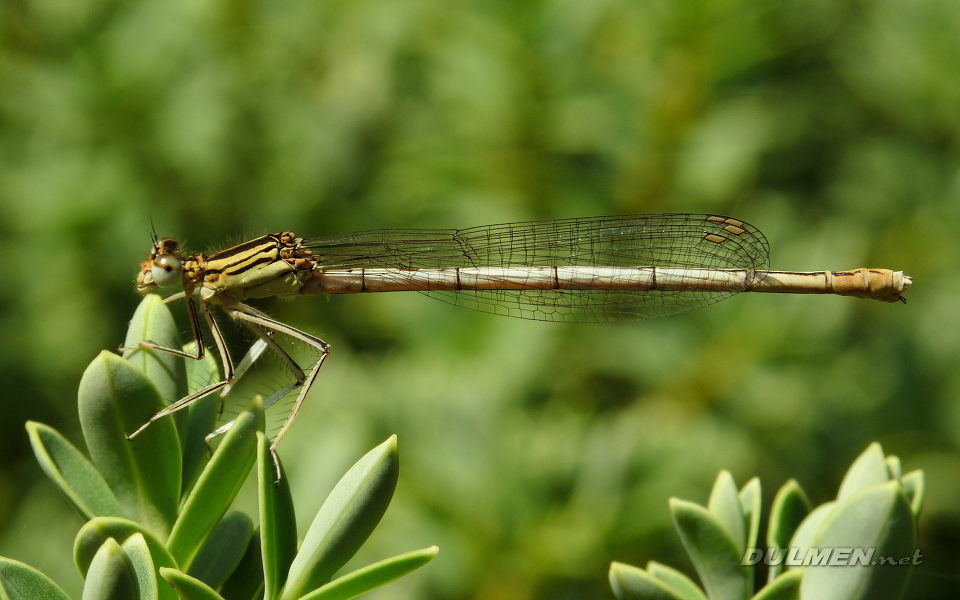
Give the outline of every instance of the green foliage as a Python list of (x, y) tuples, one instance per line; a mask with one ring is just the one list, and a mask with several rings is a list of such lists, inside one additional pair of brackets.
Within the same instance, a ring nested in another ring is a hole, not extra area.
[(29, 599), (35, 598), (49, 600), (68, 600), (69, 598), (61, 589), (41, 572), (20, 562), (0, 557), (0, 597), (4, 600), (18, 600), (22, 598)]
[[(438, 552), (435, 547), (396, 556), (329, 581), (370, 536), (390, 503), (397, 481), (399, 462), (395, 435), (371, 451), (344, 475), (322, 506), (299, 550), (293, 504), (286, 476), (277, 481), (264, 424), (262, 400), (257, 396), (239, 416), (190, 486), (182, 486), (182, 480), (192, 479), (192, 468), (182, 469), (181, 439), (196, 445), (191, 455), (201, 456), (203, 436), (180, 436), (171, 418), (160, 419), (130, 441), (125, 438), (164, 404), (150, 371), (170, 390), (185, 390), (184, 369), (165, 361), (140, 360), (136, 364), (104, 351), (88, 366), (80, 385), (79, 404), (84, 435), (92, 456), (92, 462), (54, 430), (40, 423), (26, 424), (38, 461), (74, 508), (88, 520), (75, 537), (74, 561), (84, 579), (83, 600), (253, 599), (276, 600), (352, 598), (391, 581), (425, 564)], [(0, 599), (42, 600), (68, 597), (42, 573), (16, 561), (0, 559)], [(175, 339), (175, 326), (164, 303), (148, 295), (133, 321), (127, 344), (144, 339)], [(227, 512), (255, 462), (260, 502), (259, 530), (245, 513)], [(209, 410), (190, 411), (180, 424), (192, 432), (197, 426), (189, 421), (209, 422)], [(207, 397), (199, 404), (216, 406), (216, 398)]]
[(135, 430), (164, 406), (155, 386), (132, 364), (112, 353), (103, 351), (85, 371), (78, 394), (78, 407), (85, 440), (93, 463), (117, 498), (125, 516), (144, 525), (159, 537), (167, 537), (176, 518), (180, 493), (180, 449), (175, 427), (171, 419), (159, 421), (132, 440), (126, 440), (126, 434)]
[[(917, 533), (916, 525), (923, 488), (923, 472), (901, 473), (897, 456), (884, 456), (879, 444), (874, 443), (850, 466), (835, 500), (812, 510), (805, 494), (793, 479), (776, 493), (768, 528), (766, 563), (770, 566), (768, 584), (753, 594), (753, 568), (764, 555), (757, 545), (760, 490), (759, 479), (753, 479), (738, 492), (729, 473), (723, 472), (718, 476), (706, 508), (681, 500), (671, 498), (670, 507), (677, 530), (703, 585), (703, 590), (681, 573), (651, 561), (646, 570), (616, 562), (611, 564), (609, 575), (612, 589), (619, 600), (834, 600), (895, 600), (902, 596), (914, 564)], [(847, 561), (857, 550), (874, 552), (867, 560)], [(897, 564), (882, 564), (884, 559), (894, 558)]]
[[(156, 594), (157, 588), (152, 569), (146, 573), (147, 577), (154, 580), (141, 583), (132, 563), (132, 556), (143, 557), (142, 553), (135, 551), (129, 554), (111, 537), (98, 549), (92, 560), (85, 582), (82, 600), (122, 600), (151, 598), (143, 593), (150, 589)], [(132, 548), (138, 548), (135, 543)]]
[(67, 499), (84, 518), (91, 519), (98, 515), (117, 516), (122, 515), (122, 510), (116, 497), (96, 467), (74, 446), (55, 430), (41, 423), (28, 422), (26, 426), (32, 446), (42, 468), (57, 485)]
[(262, 401), (256, 397), (252, 404), (256, 410), (247, 410), (239, 416), (206, 466), (196, 484), (183, 502), (179, 515), (167, 542), (167, 547), (182, 567), (188, 567), (203, 541), (214, 528), (230, 506), (256, 459), (256, 431), (262, 431), (264, 425)]

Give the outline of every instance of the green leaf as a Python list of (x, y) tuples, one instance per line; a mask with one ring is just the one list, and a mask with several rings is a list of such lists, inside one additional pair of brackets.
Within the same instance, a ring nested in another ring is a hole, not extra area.
[(33, 450), (40, 465), (49, 478), (55, 483), (71, 505), (87, 520), (99, 516), (121, 516), (122, 510), (119, 503), (100, 473), (84, 455), (58, 432), (49, 426), (28, 420), (26, 427)]
[(312, 524), (289, 571), (287, 583), (282, 598), (286, 600), (296, 599), (319, 587), (352, 557), (378, 524), (392, 497), (398, 475), (399, 465), (396, 436), (392, 437), (369, 452), (354, 465), (337, 484), (322, 506)]
[(126, 554), (115, 540), (108, 538), (98, 550), (87, 572), (83, 588), (82, 600), (138, 600), (139, 596), (135, 570)]
[[(840, 504), (822, 524), (815, 542), (817, 547), (830, 552), (830, 562), (838, 562), (821, 566), (805, 566), (800, 597), (808, 600), (857, 599), (882, 600), (899, 598), (905, 588), (912, 566), (916, 541), (916, 527), (913, 513), (897, 482), (891, 481), (861, 491)], [(868, 551), (875, 548), (875, 553), (868, 560), (862, 559), (856, 564), (848, 564), (848, 559), (837, 554), (839, 549)], [(870, 564), (870, 560), (879, 562), (882, 557), (891, 557), (896, 561), (905, 561), (897, 565)]]
[(685, 600), (684, 596), (682, 596), (661, 580), (637, 567), (617, 562), (612, 562), (609, 571), (609, 581), (614, 594), (620, 600)]
[(887, 468), (889, 479), (898, 480), (902, 477), (902, 466), (900, 460), (897, 456), (891, 455), (886, 457), (885, 461)]
[(130, 562), (135, 573), (139, 596), (140, 600), (158, 600), (159, 596), (157, 577), (157, 571), (152, 560), (150, 551), (143, 535), (138, 533), (129, 537), (120, 545)]
[(300, 600), (349, 600), (393, 581), (411, 572), (424, 565), (435, 557), (439, 550), (436, 546), (409, 552), (383, 560), (340, 577), (301, 598)]
[(219, 588), (236, 568), (244, 555), (253, 533), (253, 523), (248, 516), (240, 512), (234, 511), (226, 514), (211, 532), (191, 563), (188, 574), (215, 589)]
[(799, 600), (800, 596), (800, 586), (804, 571), (801, 569), (793, 569), (777, 577), (754, 596), (752, 600)]
[(746, 528), (746, 547), (751, 548), (755, 548), (758, 540), (759, 527), (761, 512), (762, 495), (759, 477), (754, 477), (742, 488), (739, 494), (740, 503), (743, 511)]
[(176, 432), (171, 419), (160, 419), (131, 440), (127, 440), (125, 434), (134, 431), (146, 422), (161, 406), (161, 401), (153, 384), (134, 366), (114, 354), (102, 352), (84, 372), (79, 389), (79, 414), (84, 437), (93, 462), (118, 500), (125, 516), (142, 524), (161, 538), (166, 538), (177, 515), (180, 485), (180, 450)]
[[(142, 341), (151, 341), (168, 348), (181, 348), (179, 330), (169, 308), (157, 294), (147, 294), (136, 309), (127, 331), (124, 347), (134, 346)], [(186, 381), (184, 359), (174, 355), (146, 348), (137, 348), (123, 352), (123, 357), (145, 374), (153, 382), (165, 404), (170, 404), (186, 395)]]
[[(185, 497), (199, 476), (202, 469), (211, 455), (204, 438), (215, 428), (220, 410), (219, 392), (213, 392), (193, 403), (183, 412), (187, 412), (186, 425), (179, 430), (183, 459), (181, 496)], [(214, 355), (207, 350), (204, 358), (200, 361), (185, 359), (188, 386), (187, 393), (192, 393), (205, 386), (220, 381), (220, 372), (218, 363)], [(194, 352), (195, 344), (191, 342), (183, 347), (186, 352)]]
[(744, 523), (744, 511), (740, 502), (738, 490), (731, 474), (724, 470), (719, 473), (712, 490), (708, 501), (707, 508), (710, 512), (722, 526), (735, 544), (741, 555), (745, 552), (745, 541), (746, 537)]
[(164, 568), (160, 570), (160, 574), (175, 590), (181, 600), (223, 600), (223, 598), (214, 590), (202, 582), (175, 569)]
[(840, 486), (837, 497), (837, 501), (841, 502), (853, 495), (872, 486), (884, 483), (890, 480), (890, 473), (880, 444), (873, 442), (867, 448), (852, 464), (848, 470)]
[(188, 568), (201, 544), (224, 515), (238, 493), (255, 461), (256, 453), (256, 431), (263, 431), (264, 419), (261, 397), (255, 397), (244, 411), (240, 413), (200, 476), (190, 495), (186, 499), (168, 540), (167, 547), (181, 568)]
[(0, 597), (11, 600), (70, 600), (64, 591), (43, 573), (25, 564), (13, 560), (0, 557)]
[[(114, 517), (99, 517), (88, 522), (79, 530), (74, 543), (74, 561), (82, 577), (86, 577), (94, 557), (106, 540), (111, 539), (123, 545), (130, 537), (139, 536), (143, 538), (155, 569), (162, 567), (177, 567), (174, 559), (159, 540), (138, 524), (128, 520)], [(176, 594), (166, 585), (158, 586), (158, 595), (161, 600), (176, 600)]]
[(259, 531), (255, 531), (239, 564), (220, 589), (220, 594), (226, 600), (259, 600), (264, 598), (264, 589), (261, 545)]
[[(795, 480), (791, 479), (779, 489), (772, 504), (767, 534), (767, 544), (769, 551), (776, 553), (786, 550), (795, 532), (811, 510), (811, 504), (806, 494)], [(768, 581), (772, 582), (784, 569), (783, 561), (770, 565), (768, 573)]]
[[(746, 530), (744, 555), (748, 550), (756, 549), (761, 512), (761, 490), (759, 478), (754, 477), (740, 490), (739, 495), (740, 506), (743, 512), (744, 525)], [(743, 565), (750, 594), (753, 590), (754, 573), (754, 565)]]
[(802, 560), (809, 548), (814, 546), (816, 538), (822, 524), (840, 504), (832, 500), (817, 507), (803, 520), (786, 547), (789, 552), (784, 559), (783, 565), (789, 569), (800, 564), (790, 564), (798, 559)]
[(713, 600), (742, 600), (748, 597), (748, 585), (746, 571), (742, 565), (743, 555), (725, 528), (712, 513), (698, 505), (671, 497), (669, 503), (674, 522), (683, 544), (698, 573), (709, 598)]
[(683, 573), (666, 565), (653, 561), (649, 561), (646, 568), (647, 572), (665, 583), (675, 591), (679, 593), (685, 600), (707, 600), (707, 599), (700, 587), (691, 579)]
[(901, 487), (910, 504), (915, 518), (918, 518), (921, 510), (924, 497), (924, 474), (922, 470), (914, 470), (902, 476), (900, 480)]
[(281, 476), (279, 482), (274, 482), (276, 475), (272, 457), (269, 449), (270, 441), (263, 432), (257, 432), (258, 450), (258, 482), (260, 513), (260, 525), (265, 595), (265, 600), (276, 600), (286, 580), (287, 574), (297, 552), (297, 531), (294, 507), (288, 481), (280, 464)]

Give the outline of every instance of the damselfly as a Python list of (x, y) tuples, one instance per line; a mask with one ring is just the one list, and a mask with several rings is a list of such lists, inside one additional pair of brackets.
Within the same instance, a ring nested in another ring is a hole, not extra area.
[[(375, 230), (315, 239), (298, 238), (291, 232), (266, 235), (209, 256), (200, 253), (184, 256), (175, 239), (153, 237), (153, 247), (137, 278), (139, 291), (182, 286), (196, 350), (193, 354), (144, 340), (139, 346), (197, 360), (205, 356), (198, 311), (208, 325), (223, 362), (223, 378), (166, 407), (128, 437), (133, 437), (152, 422), (181, 409), (217, 390), (223, 395), (264, 349), (270, 348), (293, 373), (294, 382), (268, 398), (266, 405), (297, 388), (301, 388), (291, 411), (270, 446), (279, 478), (275, 450), (297, 415), (330, 349), (321, 339), (273, 319), (243, 303), (248, 300), (276, 296), (413, 290), (470, 309), (521, 318), (550, 321), (603, 322), (649, 319), (698, 308), (743, 291), (847, 295), (895, 302), (912, 281), (901, 272), (882, 269), (860, 269), (848, 271), (788, 272), (768, 271), (769, 246), (761, 231), (743, 221), (725, 216), (701, 214), (648, 214), (501, 224), (455, 230)], [(259, 338), (253, 350), (235, 367), (208, 305), (215, 303)], [(288, 335), (315, 348), (320, 356), (308, 374), (272, 339), (275, 332)], [(229, 423), (210, 435), (226, 432)]]

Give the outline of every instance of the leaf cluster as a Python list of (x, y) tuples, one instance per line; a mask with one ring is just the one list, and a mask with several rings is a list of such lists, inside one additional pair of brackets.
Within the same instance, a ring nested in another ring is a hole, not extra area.
[[(31, 421), (26, 426), (39, 463), (74, 508), (87, 520), (74, 541), (74, 561), (84, 580), (82, 600), (113, 599), (172, 600), (246, 600), (349, 599), (395, 579), (429, 562), (438, 550), (432, 547), (395, 556), (333, 579), (334, 574), (356, 553), (378, 524), (394, 493), (400, 464), (395, 435), (366, 454), (342, 478), (323, 503), (299, 548), (295, 514), (287, 477), (277, 480), (265, 432), (262, 400), (256, 396), (235, 421), (208, 461), (203, 439), (217, 417), (217, 397), (206, 397), (177, 419), (160, 419), (130, 441), (125, 438), (164, 405), (164, 399), (186, 388), (186, 371), (181, 359), (147, 350), (135, 353), (128, 359), (103, 351), (85, 371), (77, 398), (88, 458), (56, 430)], [(0, 599), (67, 599), (67, 595), (41, 572), (17, 561), (0, 558)], [(131, 323), (126, 345), (145, 339), (162, 342), (178, 338), (172, 316), (157, 296), (145, 297)], [(254, 465), (258, 466), (259, 522), (229, 508)], [(189, 366), (207, 370), (207, 376), (218, 376), (214, 360)]]
[[(609, 579), (618, 600), (811, 600), (896, 599), (902, 596), (916, 557), (916, 522), (923, 500), (924, 480), (922, 470), (903, 474), (897, 456), (885, 457), (879, 444), (873, 443), (853, 462), (842, 482), (836, 499), (812, 509), (808, 497), (796, 481), (790, 480), (776, 493), (768, 525), (766, 554), (757, 545), (760, 521), (761, 487), (757, 477), (738, 490), (730, 473), (723, 470), (715, 482), (706, 507), (673, 497), (669, 504), (675, 527), (702, 583), (702, 587), (681, 572), (651, 560), (644, 569), (616, 562), (611, 564)], [(872, 551), (870, 564), (844, 560), (832, 562), (838, 550)], [(767, 585), (754, 594), (754, 567), (764, 556), (769, 568)], [(884, 558), (892, 558), (897, 564), (882, 564)]]

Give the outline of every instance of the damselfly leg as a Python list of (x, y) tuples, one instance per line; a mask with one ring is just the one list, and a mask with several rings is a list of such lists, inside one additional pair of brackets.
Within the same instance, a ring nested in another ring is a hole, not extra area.
[[(132, 433), (127, 435), (127, 439), (132, 439), (155, 421), (189, 406), (204, 397), (229, 385), (234, 380), (234, 366), (221, 333), (206, 303), (200, 302), (200, 310), (210, 330), (222, 358), (224, 376), (222, 380), (206, 386), (167, 406), (149, 418), (142, 426)], [(192, 354), (179, 349), (166, 347), (149, 340), (140, 341), (137, 345), (120, 349), (121, 352), (140, 349), (150, 349), (189, 359), (200, 360), (204, 358), (205, 352), (202, 335), (192, 298), (185, 298), (196, 352)]]
[[(243, 304), (238, 304), (232, 316), (241, 321), (273, 349), (294, 373), (295, 382), (289, 386), (289, 390), (281, 389), (270, 396), (264, 403), (265, 408), (297, 387), (301, 388), (290, 413), (271, 443), (270, 450), (278, 481), (280, 477), (280, 468), (276, 453), (277, 446), (289, 429), (302, 407), (303, 403), (330, 351), (330, 345), (319, 338), (275, 320)], [(303, 342), (315, 349), (320, 354), (308, 376), (303, 371), (289, 355), (261, 327), (290, 336)]]
[[(279, 322), (248, 306), (238, 303), (225, 312), (255, 334), (258, 338), (238, 365), (234, 365), (220, 331), (206, 303), (200, 302), (200, 311), (208, 325), (222, 358), (224, 376), (222, 380), (204, 387), (157, 412), (126, 439), (132, 439), (155, 421), (185, 408), (211, 393), (219, 391), (220, 410), (222, 414), (225, 397), (235, 382), (253, 366), (267, 348), (273, 351), (294, 378), (293, 382), (273, 392), (264, 400), (264, 409), (269, 407), (294, 390), (301, 388), (291, 412), (270, 444), (270, 452), (278, 482), (280, 478), (280, 467), (276, 452), (277, 446), (295, 419), (329, 351), (329, 345), (321, 339)], [(309, 374), (272, 338), (277, 332), (294, 337), (318, 351), (320, 355)], [(177, 349), (164, 347), (151, 341), (144, 341), (135, 346), (120, 349), (122, 351), (145, 348), (195, 360), (203, 359), (202, 334), (198, 324), (190, 326), (198, 349), (194, 354)], [(206, 443), (229, 430), (233, 424), (232, 419), (205, 437)], [(191, 298), (186, 300), (192, 324), (196, 316)]]

